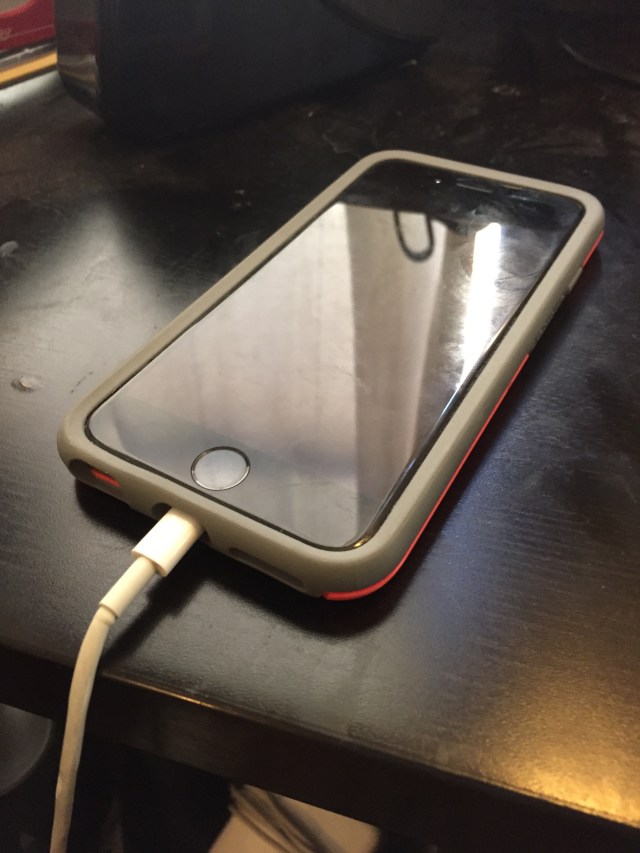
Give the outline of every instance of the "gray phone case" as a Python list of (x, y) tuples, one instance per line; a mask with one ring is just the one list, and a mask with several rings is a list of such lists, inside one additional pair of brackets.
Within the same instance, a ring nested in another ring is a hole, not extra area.
[[(598, 200), (586, 193), (569, 187), (410, 152), (388, 151), (368, 156), (351, 168), (114, 372), (66, 415), (58, 434), (58, 448), (63, 461), (77, 478), (111, 494), (143, 513), (156, 519), (169, 506), (177, 507), (198, 519), (205, 529), (209, 545), (308, 594), (336, 598), (355, 597), (380, 587), (400, 566), (491, 415), (567, 292), (572, 288), (603, 229), (604, 215)], [(343, 550), (328, 550), (308, 544), (103, 449), (88, 438), (85, 427), (89, 415), (99, 404), (240, 283), (319, 214), (368, 169), (386, 160), (402, 160), (565, 196), (581, 203), (586, 213), (477, 376), (422, 463), (397, 498), (375, 534), (362, 545)], [(107, 478), (97, 479), (91, 469), (105, 473)]]

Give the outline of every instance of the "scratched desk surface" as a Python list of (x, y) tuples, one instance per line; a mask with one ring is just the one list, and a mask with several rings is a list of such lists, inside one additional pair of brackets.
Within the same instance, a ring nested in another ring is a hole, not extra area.
[(101, 596), (128, 564), (130, 550), (149, 522), (106, 496), (75, 485), (57, 457), (54, 435), (68, 407), (352, 163), (374, 150), (402, 147), (579, 186), (601, 198), (608, 216), (606, 239), (557, 315), (395, 583), (367, 600), (344, 605), (309, 599), (199, 545), (170, 578), (140, 599), (115, 631), (94, 696), (90, 730), (131, 745), (463, 850), (625, 850), (640, 845), (640, 342), (640, 89), (581, 67), (556, 44), (552, 21), (525, 20), (487, 30), (481, 40), (452, 34), (416, 63), (191, 138), (141, 145), (110, 137), (99, 120), (69, 98), (53, 73), (0, 92), (0, 700), (60, 719), (79, 641)]

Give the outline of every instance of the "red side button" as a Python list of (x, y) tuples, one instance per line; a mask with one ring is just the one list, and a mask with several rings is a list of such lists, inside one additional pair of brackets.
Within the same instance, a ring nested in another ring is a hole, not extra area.
[(96, 479), (106, 484), (116, 488), (120, 488), (120, 483), (114, 478), (106, 473), (92, 467), (90, 470), (91, 475)]

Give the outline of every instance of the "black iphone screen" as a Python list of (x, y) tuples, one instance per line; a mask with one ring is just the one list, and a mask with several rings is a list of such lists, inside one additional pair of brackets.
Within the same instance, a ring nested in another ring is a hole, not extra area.
[[(301, 232), (108, 399), (90, 417), (87, 428), (93, 440), (126, 457), (295, 536), (327, 548), (352, 547), (367, 539), (429, 448), (481, 364), (541, 278), (584, 213), (575, 200), (401, 161), (392, 161), (373, 167)], [(192, 476), (193, 461), (205, 450), (222, 446), (239, 450), (249, 462), (249, 474), (236, 486), (221, 491), (201, 488)]]

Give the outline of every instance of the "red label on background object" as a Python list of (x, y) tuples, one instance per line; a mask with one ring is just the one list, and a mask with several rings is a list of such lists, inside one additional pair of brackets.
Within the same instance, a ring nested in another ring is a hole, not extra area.
[(28, 0), (7, 11), (0, 11), (0, 51), (6, 51), (28, 46), (54, 38), (54, 13), (53, 0)]

